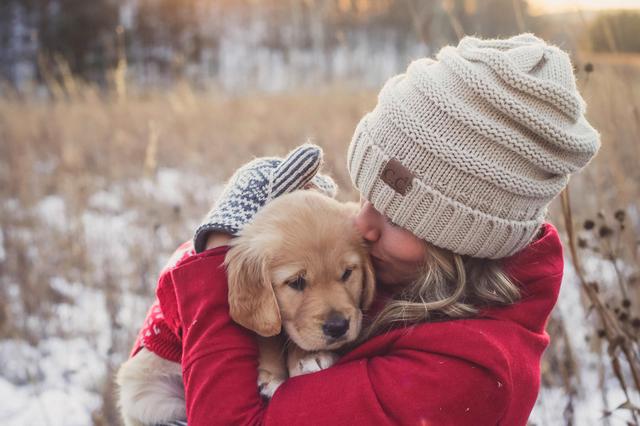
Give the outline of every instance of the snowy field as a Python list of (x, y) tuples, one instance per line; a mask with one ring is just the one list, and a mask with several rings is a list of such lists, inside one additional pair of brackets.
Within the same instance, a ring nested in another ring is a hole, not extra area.
[[(586, 337), (593, 333), (593, 325), (587, 323), (591, 317), (587, 315), (581, 295), (578, 278), (569, 260), (565, 258), (565, 272), (558, 301), (553, 315), (569, 332), (567, 336), (578, 365), (575, 381), (572, 385), (576, 387), (577, 394), (572, 399), (563, 387), (542, 387), (530, 420), (534, 425), (601, 425), (605, 424), (613, 426), (617, 425), (626, 426), (633, 420), (629, 411), (625, 409), (613, 410), (626, 402), (625, 395), (607, 363), (603, 362), (604, 350), (600, 353), (594, 352), (589, 345)], [(615, 272), (610, 264), (598, 259), (591, 259), (585, 265), (591, 275), (600, 274), (607, 282), (612, 283), (615, 279)], [(640, 400), (638, 393), (631, 393), (631, 399), (637, 406)], [(561, 342), (552, 340), (550, 351), (557, 350)], [(574, 422), (568, 422), (566, 418), (572, 418)], [(607, 391), (604, 394), (599, 390), (603, 388)]]
[[(34, 342), (28, 342), (21, 338), (0, 340), (0, 424), (15, 426), (55, 425), (82, 426), (95, 424), (95, 416), (103, 407), (104, 389), (110, 389), (114, 370), (124, 360), (153, 297), (154, 277), (181, 239), (188, 239), (197, 219), (185, 220), (181, 229), (169, 229), (165, 225), (140, 222), (141, 212), (125, 208), (126, 199), (132, 195), (145, 198), (157, 208), (171, 211), (189, 200), (198, 199), (203, 206), (216, 196), (220, 188), (206, 184), (199, 176), (183, 174), (171, 169), (161, 169), (154, 180), (143, 180), (109, 187), (90, 196), (87, 210), (72, 220), (64, 199), (54, 194), (42, 199), (31, 211), (25, 212), (16, 200), (8, 200), (3, 207), (5, 214), (27, 213), (33, 220), (30, 229), (13, 228), (0, 231), (0, 265), (8, 258), (4, 248), (4, 235), (10, 233), (13, 238), (21, 238), (25, 244), (31, 244), (39, 229), (46, 230), (46, 235), (71, 233), (84, 236), (83, 246), (89, 247), (87, 257), (90, 274), (85, 280), (53, 275), (48, 284), (57, 301), (45, 319), (40, 310), (33, 316), (24, 311), (20, 283), (2, 281), (8, 295), (9, 317), (20, 318)], [(31, 246), (27, 252), (36, 263), (39, 257), (48, 255), (46, 241), (43, 247)], [(148, 262), (148, 273), (142, 277), (139, 261)]]

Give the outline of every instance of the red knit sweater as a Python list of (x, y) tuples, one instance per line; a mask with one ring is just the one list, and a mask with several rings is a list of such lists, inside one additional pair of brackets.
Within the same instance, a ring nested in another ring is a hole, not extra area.
[(261, 401), (256, 388), (258, 348), (252, 333), (234, 323), (228, 313), (226, 276), (222, 265), (228, 247), (220, 247), (197, 255), (183, 245), (180, 260), (161, 274), (157, 294), (166, 326), (181, 344), (182, 362), (189, 425), (238, 424), (364, 425), (381, 424), (458, 425), (525, 425), (538, 393), (540, 382), (540, 358), (549, 341), (544, 329), (551, 310), (556, 302), (563, 271), (562, 247), (556, 230), (551, 224), (545, 224), (541, 237), (522, 251), (506, 260), (505, 267), (510, 276), (521, 285), (523, 299), (510, 307), (485, 310), (477, 318), (415, 325), (375, 337), (346, 355), (334, 366), (326, 370), (288, 380), (277, 391), (268, 406)]
[[(130, 355), (131, 357), (138, 353), (141, 348), (144, 347), (163, 358), (177, 363), (181, 363), (182, 349), (182, 343), (179, 335), (169, 328), (163, 314), (158, 300), (156, 299), (149, 309), (142, 327), (138, 334)], [(161, 276), (169, 272), (178, 263), (195, 254), (193, 247), (191, 242), (184, 242), (173, 254), (161, 272)]]

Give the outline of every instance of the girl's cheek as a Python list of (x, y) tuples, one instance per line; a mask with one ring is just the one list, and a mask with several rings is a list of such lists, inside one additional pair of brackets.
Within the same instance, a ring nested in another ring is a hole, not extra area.
[(387, 245), (386, 249), (392, 256), (403, 262), (418, 263), (424, 259), (426, 252), (426, 248), (423, 242), (408, 231), (400, 228), (394, 228), (391, 230), (387, 230), (388, 241), (392, 241), (392, 244)]

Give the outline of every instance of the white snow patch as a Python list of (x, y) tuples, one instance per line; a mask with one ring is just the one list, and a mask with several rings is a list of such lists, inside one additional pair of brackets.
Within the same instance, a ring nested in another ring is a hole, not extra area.
[(101, 390), (105, 381), (110, 379), (107, 374), (113, 342), (110, 315), (107, 309), (104, 289), (88, 287), (79, 283), (71, 283), (62, 278), (56, 277), (51, 280), (51, 287), (74, 301), (70, 304), (62, 303), (53, 307), (56, 314), (47, 321), (32, 316), (25, 319), (31, 329), (41, 330), (41, 336), (59, 335), (72, 337), (45, 337), (34, 347), (21, 340), (10, 340), (0, 341), (0, 400), (0, 424), (20, 426), (42, 425), (92, 425), (91, 414), (101, 406), (102, 400)]
[(3, 206), (6, 211), (7, 214), (15, 215), (21, 213), (22, 209), (22, 206), (20, 202), (17, 198), (11, 198), (4, 201), (4, 205)]
[(140, 231), (135, 223), (139, 213), (135, 211), (129, 211), (119, 214), (107, 214), (88, 210), (83, 213), (81, 218), (83, 225), (86, 246), (91, 253), (90, 258), (96, 268), (114, 267), (123, 272), (131, 270), (134, 266), (128, 257), (128, 250), (135, 242)]
[[(0, 352), (4, 360), (11, 359), (15, 362), (11, 366), (14, 371), (13, 378), (22, 376), (30, 378), (28, 386), (0, 377), (0, 414), (0, 424), (16, 426), (47, 425), (85, 425), (92, 424), (91, 413), (99, 408), (101, 403), (101, 396), (95, 389), (102, 384), (105, 376), (105, 362), (85, 340), (80, 338), (67, 340), (51, 338), (40, 343), (36, 349), (22, 342), (10, 341), (0, 342)], [(20, 355), (27, 355), (23, 360)]]
[[(208, 203), (212, 202), (221, 192), (224, 185), (218, 184), (213, 184), (200, 175), (169, 168), (160, 168), (153, 179), (144, 179), (134, 183), (132, 190), (142, 191), (147, 196), (165, 204), (174, 205), (183, 205), (187, 200), (192, 199), (203, 202)], [(139, 189), (135, 187), (139, 184)]]
[[(153, 301), (153, 289), (151, 289), (149, 296), (145, 297), (129, 293), (124, 293), (120, 301), (120, 309), (117, 315), (117, 323), (124, 324), (131, 337), (136, 335), (138, 330), (137, 326), (141, 326), (143, 323), (147, 312)], [(133, 339), (131, 341), (133, 344)]]
[(182, 204), (185, 200), (185, 190), (189, 185), (182, 172), (176, 169), (164, 168), (160, 168), (157, 172), (154, 179), (145, 179), (140, 182), (145, 193), (150, 197), (167, 204), (176, 205)]
[(100, 353), (106, 354), (111, 346), (111, 337), (109, 332), (111, 323), (104, 293), (104, 289), (88, 287), (78, 283), (70, 283), (61, 278), (52, 278), (51, 287), (74, 300), (73, 304), (62, 303), (55, 306), (56, 320), (54, 326), (56, 332), (65, 335), (80, 335), (90, 336), (93, 344)]
[(3, 361), (0, 364), (0, 375), (7, 380), (16, 385), (23, 385), (42, 379), (42, 375), (38, 368), (37, 362), (40, 356), (39, 351), (25, 342), (20, 340), (5, 340), (0, 343), (0, 359)]
[(46, 225), (58, 231), (64, 231), (67, 227), (67, 216), (65, 202), (61, 196), (51, 195), (44, 198), (36, 205), (34, 210), (41, 221)]
[(101, 210), (105, 210), (113, 212), (118, 212), (123, 209), (123, 205), (121, 191), (118, 189), (114, 189), (110, 191), (100, 191), (94, 194), (89, 198), (88, 202), (88, 206), (91, 208)]

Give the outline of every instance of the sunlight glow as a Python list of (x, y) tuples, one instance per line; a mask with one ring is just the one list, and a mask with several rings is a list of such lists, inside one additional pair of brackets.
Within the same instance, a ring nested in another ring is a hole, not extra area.
[(640, 9), (640, 0), (530, 0), (529, 3), (531, 12), (535, 14), (539, 14), (565, 12), (579, 10), (593, 10), (616, 9)]

